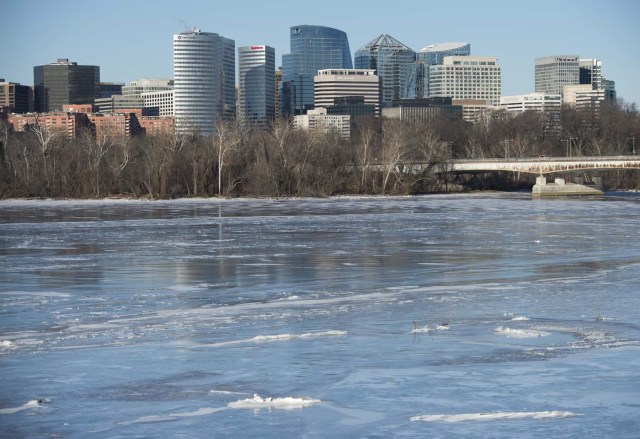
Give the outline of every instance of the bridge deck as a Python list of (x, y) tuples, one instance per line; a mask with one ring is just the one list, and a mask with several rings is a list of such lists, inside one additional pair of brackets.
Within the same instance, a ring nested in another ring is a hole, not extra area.
[(510, 172), (530, 173), (539, 175), (562, 172), (615, 169), (640, 169), (640, 156), (616, 156), (612, 157), (545, 157), (535, 158), (456, 160), (452, 161), (452, 171), (459, 173), (473, 173), (505, 171)]

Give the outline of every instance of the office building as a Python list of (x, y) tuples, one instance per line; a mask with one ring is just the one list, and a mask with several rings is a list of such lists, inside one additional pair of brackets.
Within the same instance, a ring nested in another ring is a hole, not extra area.
[(309, 109), (306, 114), (293, 116), (293, 126), (295, 129), (318, 130), (324, 133), (334, 132), (344, 139), (348, 139), (350, 136), (350, 127), (351, 117), (348, 115), (329, 115), (325, 108)]
[(445, 56), (470, 56), (470, 44), (465, 42), (451, 42), (447, 43), (432, 44), (427, 46), (416, 53), (416, 61), (412, 67), (411, 78), (409, 86), (410, 98), (425, 98), (429, 96), (428, 83), (429, 85), (429, 65), (442, 65)]
[(452, 99), (451, 103), (454, 106), (459, 106), (462, 110), (462, 119), (467, 122), (475, 124), (487, 118), (485, 116), (493, 111), (495, 107), (483, 99)]
[(549, 112), (560, 112), (562, 105), (562, 97), (560, 94), (528, 93), (530, 94), (507, 96), (502, 96), (500, 99), (500, 108), (515, 113), (522, 113), (526, 111)]
[(444, 58), (442, 65), (429, 65), (429, 97), (450, 97), (454, 99), (470, 99), (487, 101), (492, 105), (498, 105), (501, 94), (501, 69), (495, 57), (469, 56), (449, 56)]
[(279, 67), (275, 74), (275, 111), (276, 117), (282, 116), (281, 109), (280, 110), (281, 101), (280, 92), (283, 72), (282, 71), (282, 67)]
[(115, 113), (124, 110), (143, 109), (143, 102), (142, 98), (136, 98), (119, 95), (114, 95), (104, 98), (95, 99), (95, 108), (97, 113)]
[(174, 116), (174, 89), (169, 90), (165, 90), (144, 92), (140, 94), (143, 104), (143, 108), (148, 116)]
[(125, 84), (124, 83), (104, 82), (99, 82), (98, 85), (99, 91), (98, 98), (106, 98), (110, 97), (114, 95), (122, 95), (122, 89)]
[(42, 112), (60, 111), (65, 104), (76, 104), (93, 103), (95, 98), (99, 95), (100, 70), (99, 66), (79, 65), (75, 62), (71, 62), (67, 59), (62, 58), (52, 63), (34, 67), (34, 103), (35, 111)]
[(602, 75), (602, 64), (600, 60), (594, 59), (579, 59), (579, 79), (578, 84), (591, 84), (593, 89), (604, 89), (604, 78)]
[(563, 103), (579, 110), (593, 110), (597, 111), (600, 107), (601, 103), (605, 101), (605, 89), (594, 89), (591, 84), (575, 84), (573, 85), (565, 85), (563, 93)]
[(555, 95), (559, 94), (563, 94), (565, 85), (571, 85), (580, 84), (580, 78), (579, 57), (575, 55), (559, 55), (539, 58), (535, 58), (535, 92)]
[(266, 127), (275, 120), (276, 110), (275, 99), (276, 95), (275, 88), (276, 83), (275, 70), (275, 48), (264, 45), (253, 45), (238, 48), (238, 59), (239, 81), (238, 118), (247, 126)]
[(0, 79), (0, 113), (27, 113), (33, 111), (33, 92), (31, 87), (12, 82), (8, 82), (3, 79)]
[(450, 42), (448, 43), (431, 44), (420, 50), (416, 55), (417, 60), (424, 62), (427, 65), (442, 65), (446, 56), (467, 56), (471, 55), (470, 48), (470, 44), (465, 42)]
[(322, 69), (314, 78), (314, 104), (316, 108), (334, 106), (337, 98), (342, 98), (358, 96), (363, 96), (364, 104), (374, 106), (376, 115), (380, 113), (380, 81), (374, 70), (360, 69)]
[(392, 107), (383, 108), (382, 114), (385, 118), (396, 119), (407, 122), (423, 122), (435, 120), (442, 117), (445, 117), (453, 120), (462, 118), (462, 107), (452, 104), (452, 99), (447, 97), (437, 97), (435, 98), (411, 99), (403, 99), (397, 100), (392, 103)]
[(181, 133), (196, 132), (206, 136), (212, 134), (215, 123), (220, 119), (235, 117), (235, 42), (215, 33), (203, 32), (196, 28), (173, 36), (174, 88), (174, 115), (176, 119), (176, 131)]
[(412, 67), (415, 61), (415, 52), (411, 49), (394, 38), (387, 34), (383, 34), (356, 51), (355, 56), (355, 68), (360, 69), (373, 69), (380, 79), (381, 87), (381, 107), (391, 107), (393, 100), (408, 98), (411, 94), (409, 85), (411, 77)]
[(290, 27), (290, 53), (282, 56), (283, 66), (282, 85), (280, 94), (282, 114), (294, 115), (303, 113), (314, 106), (314, 78), (319, 70), (331, 68), (342, 69), (349, 69), (353, 68), (350, 49), (346, 32), (336, 29), (323, 26), (302, 25)]
[(131, 81), (129, 84), (122, 87), (122, 95), (131, 98), (141, 98), (143, 93), (146, 93), (158, 91), (174, 90), (174, 80), (166, 79), (150, 79), (144, 78)]
[(352, 126), (356, 125), (360, 117), (378, 117), (380, 109), (377, 105), (369, 104), (365, 103), (365, 99), (364, 96), (346, 96), (335, 98), (332, 104), (325, 107), (318, 107), (321, 108), (325, 108), (327, 115), (347, 115), (351, 116), (351, 122)]

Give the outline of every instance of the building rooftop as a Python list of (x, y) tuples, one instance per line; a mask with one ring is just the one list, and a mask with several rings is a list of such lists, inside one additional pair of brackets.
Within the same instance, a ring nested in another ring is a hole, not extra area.
[(419, 51), (421, 53), (447, 51), (462, 47), (467, 45), (469, 43), (463, 42), (449, 42), (447, 43), (442, 43), (432, 44), (427, 46)]

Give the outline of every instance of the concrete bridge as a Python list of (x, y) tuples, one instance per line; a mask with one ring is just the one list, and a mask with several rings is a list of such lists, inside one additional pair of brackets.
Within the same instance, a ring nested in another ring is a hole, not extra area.
[(608, 157), (602, 156), (600, 157), (550, 157), (507, 159), (486, 159), (464, 160), (453, 160), (451, 170), (456, 173), (468, 173), (505, 172), (528, 173), (538, 175), (566, 172), (597, 170), (622, 169), (640, 169), (640, 156), (618, 156)]

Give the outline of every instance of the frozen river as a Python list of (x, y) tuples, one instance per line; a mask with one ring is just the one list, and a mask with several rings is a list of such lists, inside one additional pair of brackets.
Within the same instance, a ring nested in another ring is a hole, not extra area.
[(0, 438), (210, 438), (214, 437), (309, 438), (409, 437), (562, 438), (606, 437), (638, 438), (640, 424), (640, 196), (617, 194), (598, 200), (531, 200), (529, 194), (270, 200), (89, 201), (0, 201)]

